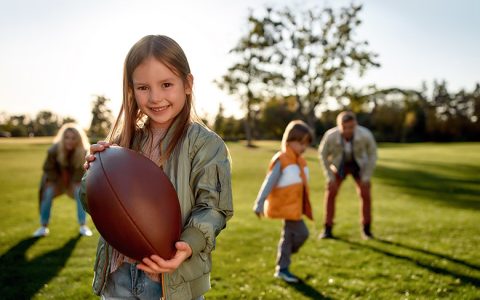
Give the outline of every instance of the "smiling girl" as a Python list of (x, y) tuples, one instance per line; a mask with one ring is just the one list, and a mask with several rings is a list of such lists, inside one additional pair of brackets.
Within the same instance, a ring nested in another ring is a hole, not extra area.
[[(132, 298), (143, 299), (203, 299), (203, 294), (210, 289), (211, 253), (215, 246), (217, 236), (226, 225), (226, 221), (233, 215), (230, 169), (230, 157), (227, 147), (221, 138), (202, 124), (194, 112), (192, 98), (193, 79), (186, 56), (178, 44), (169, 37), (149, 35), (139, 40), (130, 50), (125, 60), (124, 75), (123, 103), (119, 115), (109, 136), (109, 142), (101, 142), (91, 146), (87, 159), (86, 168), (95, 160), (94, 153), (105, 149), (113, 143), (139, 152), (152, 160), (166, 173), (177, 192), (182, 215), (183, 227), (180, 239), (176, 244), (177, 252), (171, 260), (165, 260), (155, 254), (140, 261), (136, 261), (121, 254), (100, 238), (95, 265), (94, 292), (104, 299)], [(84, 177), (82, 187), (82, 200), (86, 208), (86, 194)]]

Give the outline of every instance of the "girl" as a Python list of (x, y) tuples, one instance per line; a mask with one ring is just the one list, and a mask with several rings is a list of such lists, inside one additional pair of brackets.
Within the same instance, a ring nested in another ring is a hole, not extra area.
[(49, 148), (47, 156), (43, 166), (43, 173), (40, 185), (39, 195), (40, 219), (41, 227), (33, 233), (33, 237), (40, 237), (48, 235), (49, 231), (48, 227), (53, 198), (65, 193), (76, 200), (77, 206), (77, 215), (80, 226), (79, 231), (81, 235), (88, 236), (92, 235), (91, 230), (85, 225), (86, 221), (86, 214), (82, 207), (79, 195), (80, 182), (84, 173), (83, 164), (84, 159), (89, 147), (89, 142), (84, 130), (74, 123), (66, 123), (61, 127), (54, 140), (53, 145)]
[[(225, 226), (227, 220), (233, 215), (230, 170), (230, 158), (228, 150), (222, 139), (199, 122), (193, 109), (192, 96), (193, 79), (186, 56), (178, 44), (169, 37), (149, 35), (139, 40), (131, 49), (127, 55), (124, 66), (124, 75), (123, 102), (119, 115), (109, 136), (109, 141), (93, 145), (90, 149), (91, 154), (87, 158), (86, 169), (94, 159), (93, 153), (103, 150), (113, 143), (138, 151), (156, 163), (168, 176), (177, 192), (182, 213), (183, 229), (180, 240), (175, 244), (177, 251), (172, 260), (165, 260), (156, 255), (145, 258), (140, 262), (125, 257), (109, 245), (101, 237), (98, 245), (93, 286), (94, 292), (104, 299), (130, 298), (143, 299), (203, 299), (203, 295), (210, 287), (209, 276), (211, 269), (211, 252), (215, 246), (216, 237)], [(82, 200), (86, 208), (85, 181), (85, 175), (82, 181)]]
[(309, 199), (309, 193), (307, 181), (308, 177), (308, 169), (305, 161), (301, 155), (311, 143), (313, 139), (312, 130), (302, 121), (296, 120), (288, 123), (282, 139), (281, 151), (274, 155), (269, 166), (269, 171), (259, 192), (254, 207), (254, 212), (259, 218), (263, 216), (284, 219), (281, 237), (278, 248), (276, 268), (274, 277), (282, 279), (289, 283), (298, 283), (300, 279), (289, 271), (290, 259), (291, 254), (296, 253), (306, 240), (309, 234), (308, 230), (301, 216), (304, 214), (313, 221), (312, 211)]

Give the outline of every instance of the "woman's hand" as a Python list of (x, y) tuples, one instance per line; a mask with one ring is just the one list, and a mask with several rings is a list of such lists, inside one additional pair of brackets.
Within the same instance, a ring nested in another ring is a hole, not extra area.
[(90, 153), (85, 157), (86, 161), (83, 167), (84, 167), (85, 170), (88, 170), (90, 166), (90, 163), (94, 161), (96, 159), (95, 158), (94, 154), (98, 152), (104, 151), (107, 148), (117, 144), (111, 144), (105, 141), (100, 141), (96, 144), (92, 144), (90, 147)]
[(142, 263), (137, 265), (137, 268), (144, 271), (148, 273), (171, 273), (175, 271), (184, 261), (192, 255), (192, 250), (190, 246), (185, 242), (180, 241), (175, 244), (177, 251), (173, 258), (169, 260), (165, 260), (157, 255), (153, 255), (149, 258), (147, 257), (142, 260)]

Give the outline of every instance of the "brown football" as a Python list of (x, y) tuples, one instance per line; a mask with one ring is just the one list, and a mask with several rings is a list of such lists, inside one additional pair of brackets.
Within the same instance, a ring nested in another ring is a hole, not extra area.
[(113, 146), (95, 154), (96, 158), (90, 165), (86, 179), (86, 189), (89, 212), (95, 225), (99, 232), (106, 241), (121, 253), (136, 260), (140, 260), (151, 255), (156, 254), (165, 259), (171, 259), (176, 252), (175, 243), (179, 240), (181, 232), (181, 213), (178, 199), (175, 189), (166, 175), (154, 162), (140, 154), (129, 149)]

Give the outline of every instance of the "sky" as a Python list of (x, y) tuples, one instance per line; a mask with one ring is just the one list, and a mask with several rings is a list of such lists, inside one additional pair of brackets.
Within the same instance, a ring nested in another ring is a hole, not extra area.
[[(176, 1), (90, 0), (75, 1), (59, 0), (0, 0), (0, 111), (9, 114), (27, 114), (34, 116), (39, 110), (50, 110), (60, 115), (73, 117), (87, 128), (91, 119), (91, 105), (95, 95), (103, 95), (111, 99), (110, 107), (116, 115), (121, 105), (123, 61), (130, 47), (146, 34), (165, 34), (176, 40), (186, 52), (195, 81), (194, 91), (197, 110), (201, 116), (213, 117), (218, 110), (219, 103), (223, 103), (228, 115), (241, 116), (242, 110), (237, 100), (219, 89), (212, 81), (223, 75), (233, 61), (228, 53), (246, 30), (249, 8), (260, 9), (266, 5), (297, 7), (326, 6), (340, 7), (352, 2), (346, 0), (314, 1), (279, 0), (275, 1), (255, 0), (180, 0)], [(430, 84), (435, 80), (446, 80), (451, 91), (463, 88), (471, 91), (480, 79), (480, 1), (472, 0), (367, 0), (353, 2), (363, 4), (360, 16), (363, 22), (357, 31), (358, 38), (368, 40), (373, 51), (379, 54), (380, 68), (368, 71), (364, 77), (351, 76), (348, 81), (357, 86), (374, 84), (378, 87), (420, 88), (423, 81)]]

